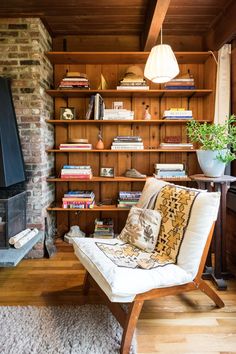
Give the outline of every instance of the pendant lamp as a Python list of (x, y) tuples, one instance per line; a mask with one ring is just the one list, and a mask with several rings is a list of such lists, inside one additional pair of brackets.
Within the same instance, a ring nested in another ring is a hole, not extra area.
[(169, 81), (178, 75), (179, 71), (179, 67), (175, 56), (170, 46), (162, 43), (162, 26), (161, 28), (161, 44), (157, 45), (152, 48), (146, 63), (144, 71), (144, 76), (148, 79), (155, 83), (164, 83)]

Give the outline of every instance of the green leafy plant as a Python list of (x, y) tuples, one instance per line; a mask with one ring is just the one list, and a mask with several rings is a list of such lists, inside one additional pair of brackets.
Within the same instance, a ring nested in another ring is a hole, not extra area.
[[(191, 141), (199, 143), (201, 150), (210, 150), (219, 151), (219, 154), (217, 155), (217, 159), (225, 163), (229, 163), (236, 158), (235, 151), (236, 153), (236, 125), (234, 124), (236, 121), (236, 115), (231, 115), (225, 122), (224, 124), (214, 124), (206, 123), (202, 124), (194, 120), (187, 123), (187, 134)], [(221, 152), (218, 150), (224, 150), (228, 150), (225, 152)]]

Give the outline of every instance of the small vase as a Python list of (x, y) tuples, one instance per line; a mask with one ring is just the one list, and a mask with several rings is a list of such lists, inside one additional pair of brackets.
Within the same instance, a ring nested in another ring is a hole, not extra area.
[(144, 120), (150, 120), (151, 118), (151, 114), (149, 112), (149, 106), (146, 106), (144, 116)]
[(105, 149), (104, 148), (104, 144), (102, 140), (103, 139), (99, 139), (96, 145), (96, 149), (101, 150)]

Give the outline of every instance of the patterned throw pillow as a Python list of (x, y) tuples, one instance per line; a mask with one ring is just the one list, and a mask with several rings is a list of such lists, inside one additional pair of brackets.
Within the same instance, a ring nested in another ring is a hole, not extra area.
[(191, 212), (192, 207), (196, 197), (199, 193), (199, 190), (189, 189), (179, 186), (169, 184), (162, 188), (158, 194), (155, 205), (155, 210), (159, 211), (162, 217), (162, 223), (160, 228), (160, 232), (158, 236), (157, 244), (156, 249), (159, 259), (168, 257), (173, 260), (174, 263), (176, 263), (181, 244), (184, 237), (185, 231), (188, 224)]
[(161, 222), (161, 214), (156, 210), (147, 209), (143, 209), (135, 207), (132, 207), (130, 211), (127, 219), (126, 224), (119, 236), (120, 239), (133, 245), (147, 252), (153, 252), (156, 246), (158, 236), (160, 228)]

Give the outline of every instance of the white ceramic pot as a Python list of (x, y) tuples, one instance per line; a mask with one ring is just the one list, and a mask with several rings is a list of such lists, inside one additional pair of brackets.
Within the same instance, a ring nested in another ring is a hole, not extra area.
[(202, 171), (206, 177), (221, 177), (224, 173), (226, 165), (227, 164), (220, 161), (216, 158), (219, 153), (223, 154), (227, 152), (227, 149), (224, 150), (214, 150), (216, 151), (208, 150), (197, 150), (197, 156), (199, 164), (202, 170)]

